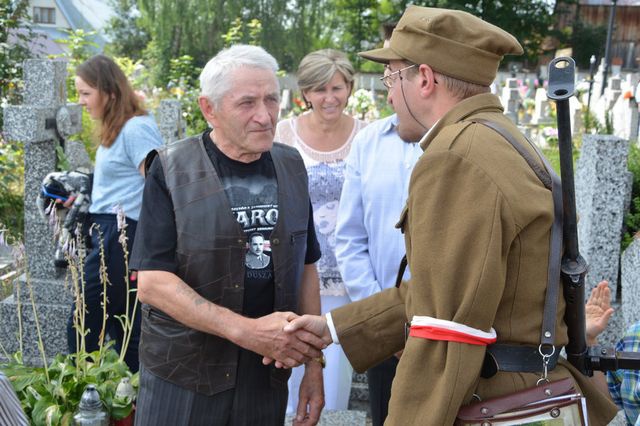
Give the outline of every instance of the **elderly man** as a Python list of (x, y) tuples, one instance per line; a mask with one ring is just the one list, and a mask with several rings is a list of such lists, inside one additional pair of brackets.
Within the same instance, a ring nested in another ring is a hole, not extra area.
[[(385, 78), (399, 121), (398, 132), (405, 141), (420, 139), (424, 151), (410, 178), (408, 201), (397, 225), (404, 231), (411, 279), (362, 301), (331, 311), (326, 317), (304, 316), (285, 328), (290, 332), (303, 328), (322, 336), (325, 341), (340, 343), (355, 369), (361, 372), (405, 347), (393, 384), (386, 425), (452, 425), (461, 406), (472, 401), (474, 393), (483, 400), (535, 386), (543, 369), (542, 357), (512, 358), (515, 372), (504, 371), (499, 363), (498, 370), (481, 372), (485, 356), (492, 327), (497, 335), (497, 343), (518, 352), (535, 353), (540, 343), (549, 258), (551, 226), (554, 219), (552, 195), (507, 137), (521, 146), (538, 168), (544, 170), (540, 159), (514, 124), (504, 115), (500, 100), (489, 92), (503, 55), (523, 53), (522, 47), (512, 35), (465, 12), (412, 6), (405, 11), (392, 35), (389, 47), (361, 53), (364, 58), (388, 64), (390, 72)], [(616, 409), (590, 382), (561, 358), (548, 375), (550, 381), (572, 376), (586, 398), (591, 424), (605, 425), (615, 415)], [(568, 342), (564, 320), (565, 301), (560, 291), (556, 315), (555, 339), (556, 353)], [(506, 136), (482, 123), (480, 119), (503, 129)], [(405, 322), (413, 323), (405, 343)], [(416, 328), (417, 316), (425, 326)], [(473, 338), (477, 336), (488, 336), (481, 342)]]
[[(262, 355), (281, 360), (287, 366), (307, 362), (299, 399), (307, 403), (308, 413), (303, 424), (317, 423), (323, 404), (321, 352), (297, 337), (283, 332), (284, 325), (299, 313), (319, 313), (319, 285), (315, 263), (321, 256), (314, 230), (304, 165), (296, 150), (273, 142), (279, 104), (276, 60), (260, 47), (238, 45), (220, 52), (205, 65), (200, 77), (199, 109), (213, 129), (170, 145), (147, 158), (148, 177), (131, 267), (138, 270), (138, 289), (142, 307), (142, 330), (140, 346), (141, 377), (136, 416), (137, 425), (282, 425), (285, 416), (289, 371), (262, 364)], [(256, 232), (271, 245), (271, 262), (260, 270), (247, 269), (244, 262), (251, 234), (256, 241)], [(322, 341), (309, 335), (307, 341), (322, 348)]]

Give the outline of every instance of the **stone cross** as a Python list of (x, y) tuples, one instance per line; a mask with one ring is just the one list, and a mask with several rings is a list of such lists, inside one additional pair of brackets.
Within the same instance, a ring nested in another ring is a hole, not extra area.
[[(36, 200), (43, 178), (56, 168), (56, 139), (59, 135), (65, 138), (81, 130), (81, 106), (66, 104), (66, 62), (46, 60), (26, 60), (24, 67), (24, 105), (9, 106), (4, 109), (4, 129), (7, 138), (24, 143), (25, 171), (24, 206), (25, 214), (24, 236), (28, 273), (14, 282), (14, 292), (12, 296), (0, 302), (0, 342), (9, 354), (18, 351), (18, 329), (23, 331), (23, 359), (26, 364), (42, 364), (38, 344), (38, 336), (34, 322), (33, 309), (25, 309), (29, 304), (31, 288), (41, 328), (41, 335), (46, 355), (50, 357), (67, 351), (66, 324), (73, 298), (71, 293), (54, 266), (54, 244), (52, 231), (37, 209)], [(18, 320), (17, 304), (22, 303), (21, 324)]]
[(182, 116), (181, 104), (179, 100), (171, 99), (166, 99), (161, 101), (160, 105), (156, 113), (158, 126), (164, 142), (165, 144), (185, 138), (186, 128), (186, 124)]
[(608, 85), (605, 90), (604, 96), (599, 98), (594, 108), (595, 112), (595, 115), (602, 125), (605, 125), (607, 119), (606, 115), (611, 113), (613, 107), (622, 93), (621, 86), (622, 79), (618, 76), (609, 78)]
[(4, 109), (4, 131), (7, 139), (18, 141), (24, 143), (25, 173), (24, 201), (25, 223), (24, 237), (29, 272), (32, 278), (53, 278), (56, 274), (53, 264), (54, 245), (51, 231), (41, 216), (36, 205), (36, 200), (43, 178), (56, 168), (56, 132), (65, 137), (81, 131), (81, 105), (66, 105), (66, 62), (35, 59), (25, 61), (24, 66), (24, 105), (9, 106)]
[(511, 118), (514, 123), (518, 124), (518, 109), (520, 104), (521, 98), (520, 93), (518, 87), (518, 80), (515, 78), (507, 78), (505, 86), (502, 90), (502, 94), (501, 98), (502, 104), (504, 108), (504, 114)]

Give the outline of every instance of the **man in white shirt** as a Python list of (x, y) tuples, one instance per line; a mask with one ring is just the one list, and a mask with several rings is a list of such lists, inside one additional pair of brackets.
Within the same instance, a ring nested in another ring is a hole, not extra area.
[[(354, 139), (350, 153), (346, 160), (345, 179), (340, 200), (336, 230), (336, 256), (341, 274), (351, 301), (358, 301), (394, 285), (400, 262), (405, 252), (404, 237), (395, 225), (406, 202), (410, 177), (413, 167), (423, 151), (418, 143), (405, 143), (397, 133), (398, 117), (394, 114), (369, 125), (359, 132)], [(373, 426), (381, 426), (386, 418), (392, 383), (398, 361), (395, 355), (367, 371), (370, 407)], [(386, 45), (395, 25), (384, 28)], [(393, 106), (393, 101), (389, 96), (388, 101)], [(408, 272), (404, 278), (408, 280)]]

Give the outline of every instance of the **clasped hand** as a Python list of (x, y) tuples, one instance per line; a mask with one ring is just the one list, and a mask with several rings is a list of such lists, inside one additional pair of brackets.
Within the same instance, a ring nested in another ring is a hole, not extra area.
[(293, 313), (277, 312), (259, 319), (260, 323), (259, 327), (264, 327), (266, 332), (271, 331), (272, 340), (263, 348), (268, 350), (255, 350), (263, 355), (263, 364), (268, 365), (275, 361), (275, 366), (279, 368), (290, 368), (295, 367), (315, 359), (319, 359), (322, 355), (321, 350), (327, 347), (332, 341), (324, 316), (306, 315), (300, 317)]

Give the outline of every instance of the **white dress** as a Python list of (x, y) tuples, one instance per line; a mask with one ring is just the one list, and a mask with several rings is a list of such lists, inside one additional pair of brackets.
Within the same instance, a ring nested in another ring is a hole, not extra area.
[[(317, 151), (306, 144), (300, 137), (297, 131), (298, 117), (293, 117), (279, 122), (276, 130), (275, 141), (295, 147), (303, 158), (309, 178), (309, 190), (313, 211), (315, 229), (322, 253), (322, 257), (317, 263), (320, 280), (321, 310), (323, 314), (350, 302), (340, 275), (335, 255), (335, 230), (340, 196), (344, 179), (345, 159), (349, 152), (353, 137), (367, 124), (355, 118), (353, 129), (346, 142), (336, 150), (327, 152)], [(323, 351), (326, 361), (326, 367), (323, 372), (326, 410), (344, 410), (348, 408), (352, 374), (353, 370), (340, 345), (332, 345)], [(298, 401), (298, 389), (304, 373), (304, 366), (293, 369), (289, 384), (289, 397), (287, 409), (288, 414), (296, 413)]]

